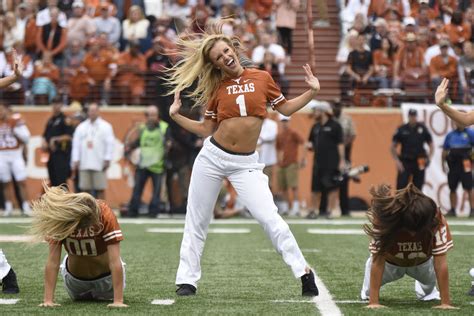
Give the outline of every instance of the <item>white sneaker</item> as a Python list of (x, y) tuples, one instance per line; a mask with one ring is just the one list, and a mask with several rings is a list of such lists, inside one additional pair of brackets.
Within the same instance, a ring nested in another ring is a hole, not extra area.
[(299, 203), (298, 201), (294, 201), (291, 209), (289, 213), (290, 216), (298, 216), (299, 214), (300, 209), (299, 207)]
[(28, 202), (27, 201), (23, 201), (22, 206), (23, 213), (28, 216), (32, 216), (32, 211), (30, 206)]
[(13, 211), (13, 206), (11, 201), (5, 201), (5, 210), (3, 215), (6, 217), (11, 216), (11, 215)]

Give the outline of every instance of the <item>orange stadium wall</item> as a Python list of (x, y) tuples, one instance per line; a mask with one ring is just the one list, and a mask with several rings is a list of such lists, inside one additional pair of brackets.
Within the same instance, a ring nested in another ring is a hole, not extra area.
[[(357, 136), (353, 148), (353, 165), (368, 164), (371, 171), (361, 177), (361, 183), (351, 183), (350, 194), (368, 200), (368, 190), (372, 185), (384, 182), (391, 184), (395, 184), (396, 171), (394, 162), (390, 155), (391, 138), (395, 130), (402, 121), (399, 109), (385, 109), (381, 110), (373, 109), (350, 109), (345, 112), (353, 117), (356, 128)], [(122, 157), (123, 151), (123, 139), (128, 130), (137, 123), (144, 120), (144, 108), (103, 108), (101, 116), (113, 125), (117, 143), (113, 162), (108, 172), (109, 185), (106, 194), (106, 198), (110, 205), (115, 208), (129, 201), (132, 189), (127, 183), (127, 177), (124, 171), (125, 162)], [(28, 187), (30, 200), (36, 198), (42, 193), (41, 184), (43, 179), (47, 179), (47, 172), (45, 164), (40, 162), (41, 150), (40, 152), (41, 138), (47, 120), (51, 114), (49, 107), (36, 107), (32, 108), (18, 107), (13, 110), (22, 114), (32, 134), (32, 138), (28, 145)], [(312, 161), (312, 154), (308, 154), (306, 167), (300, 171), (300, 198), (310, 202), (310, 196)], [(309, 131), (313, 123), (310, 113), (293, 114), (290, 124), (303, 138), (307, 139)], [(143, 198), (147, 200), (150, 194), (148, 189)]]

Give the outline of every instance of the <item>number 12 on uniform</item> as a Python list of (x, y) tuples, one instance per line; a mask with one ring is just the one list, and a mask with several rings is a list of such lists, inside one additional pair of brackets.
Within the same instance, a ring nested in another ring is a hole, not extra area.
[(246, 105), (245, 101), (245, 97), (242, 93), (242, 95), (240, 95), (236, 98), (236, 102), (239, 107), (241, 117), (242, 116), (247, 116)]

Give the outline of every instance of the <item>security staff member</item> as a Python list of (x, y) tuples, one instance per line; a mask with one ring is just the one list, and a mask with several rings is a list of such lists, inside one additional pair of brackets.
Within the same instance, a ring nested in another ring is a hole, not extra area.
[(472, 198), (472, 148), (474, 145), (474, 130), (469, 128), (464, 128), (463, 126), (456, 124), (456, 129), (455, 129), (447, 134), (444, 142), (442, 156), (442, 169), (446, 174), (446, 162), (449, 169), (447, 173), (448, 180), (448, 184), (450, 191), (450, 196), (451, 210), (445, 215), (452, 216), (456, 216), (457, 196), (456, 191), (460, 181), (465, 193), (467, 193), (471, 209), (470, 216), (474, 216)]
[(49, 154), (47, 166), (51, 186), (57, 186), (65, 183), (71, 174), (70, 160), (71, 156), (71, 146), (73, 130), (70, 120), (62, 111), (62, 104), (60, 98), (55, 98), (52, 102), (52, 109), (53, 113), (52, 117), (48, 120), (43, 136), (42, 148), (44, 152)]
[(307, 149), (314, 151), (312, 182), (312, 204), (313, 210), (306, 216), (309, 218), (317, 218), (321, 205), (321, 200), (322, 192), (327, 192), (327, 200), (328, 218), (331, 218), (340, 216), (340, 210), (337, 204), (339, 195), (339, 188), (337, 183), (333, 179), (345, 168), (344, 152), (343, 133), (341, 125), (332, 118), (332, 110), (329, 104), (322, 103), (314, 106), (314, 117), (316, 122), (311, 129), (307, 145)]
[[(408, 115), (408, 123), (400, 126), (393, 137), (391, 149), (392, 156), (396, 162), (398, 171), (397, 182), (397, 189), (405, 188), (411, 179), (415, 186), (421, 190), (424, 183), (425, 171), (433, 154), (434, 150), (432, 141), (432, 137), (425, 125), (417, 121), (417, 111), (414, 109), (410, 109)], [(429, 145), (429, 153), (427, 154), (424, 148), (425, 143)], [(401, 144), (401, 151), (398, 155), (397, 148), (397, 144)]]

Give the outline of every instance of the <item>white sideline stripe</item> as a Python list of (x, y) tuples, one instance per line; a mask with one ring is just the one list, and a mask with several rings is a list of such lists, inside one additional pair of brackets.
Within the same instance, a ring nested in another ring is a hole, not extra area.
[[(300, 249), (302, 252), (307, 253), (318, 253), (321, 251), (318, 249)], [(275, 252), (276, 254), (276, 250), (272, 248), (267, 248), (269, 249), (263, 249), (257, 250), (260, 252)]]
[[(250, 233), (250, 229), (244, 228), (210, 228), (207, 233), (224, 234), (246, 234)], [(148, 231), (146, 232), (155, 233), (182, 233), (184, 232), (184, 228), (151, 228), (146, 230)]]
[(170, 305), (174, 304), (175, 300), (171, 299), (155, 299), (150, 303), (153, 305)]
[(342, 315), (341, 310), (337, 306), (328, 290), (320, 278), (315, 274), (314, 277), (319, 290), (319, 295), (313, 298), (312, 301), (316, 306), (322, 316), (337, 316)]
[(0, 299), (0, 305), (13, 305), (17, 303), (20, 299)]
[[(357, 219), (334, 219), (330, 220), (326, 219), (285, 219), (286, 222), (291, 225), (335, 225), (333, 226), (342, 225), (361, 225), (367, 223), (367, 220)], [(157, 225), (180, 224), (184, 224), (184, 216), (180, 218), (169, 218), (147, 219), (125, 218), (118, 218), (119, 224), (127, 224), (148, 225), (153, 224)], [(244, 224), (249, 225), (258, 225), (257, 221), (253, 219), (217, 219), (211, 221), (211, 224), (230, 225), (240, 225)], [(0, 224), (26, 224), (31, 223), (32, 219), (30, 218), (0, 218)], [(450, 227), (459, 226), (465, 226), (470, 227), (474, 226), (474, 220), (448, 221)]]
[(472, 305), (474, 305), (474, 301), (473, 301), (469, 303)]
[(31, 242), (33, 239), (33, 237), (29, 235), (0, 235), (0, 242)]
[[(365, 233), (363, 230), (355, 229), (309, 229), (306, 231), (310, 234), (331, 235), (365, 235)], [(451, 231), (451, 235), (456, 236), (474, 236), (474, 232), (466, 231)]]
[[(354, 300), (335, 300), (337, 301), (333, 301), (337, 304), (368, 304), (368, 301)], [(273, 300), (270, 302), (277, 303), (313, 303), (313, 301), (311, 300)], [(474, 305), (474, 302), (472, 302), (470, 303)]]

